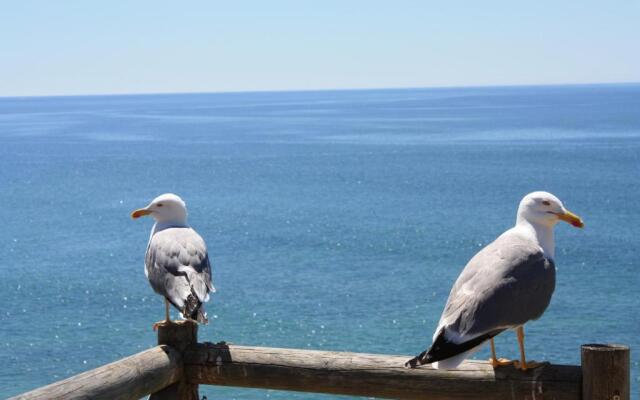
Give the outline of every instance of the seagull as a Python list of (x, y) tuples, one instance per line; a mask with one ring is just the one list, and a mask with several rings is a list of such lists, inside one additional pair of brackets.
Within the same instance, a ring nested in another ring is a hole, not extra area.
[(154, 198), (150, 204), (131, 213), (133, 220), (149, 214), (155, 220), (145, 254), (145, 274), (153, 290), (165, 298), (165, 320), (154, 324), (154, 331), (159, 326), (172, 323), (169, 312), (169, 304), (173, 305), (185, 319), (205, 324), (208, 322), (203, 303), (209, 301), (209, 293), (216, 292), (211, 279), (211, 268), (205, 242), (199, 234), (188, 225), (186, 204), (178, 195), (167, 193)]
[[(584, 226), (582, 219), (566, 209), (561, 201), (551, 193), (538, 191), (526, 195), (519, 204), (515, 226), (502, 234), (496, 240), (479, 251), (467, 264), (455, 282), (433, 337), (431, 347), (404, 364), (409, 368), (431, 363), (436, 369), (454, 369), (489, 340), (491, 347), (491, 363), (494, 368), (511, 364), (522, 370), (537, 367), (540, 363), (526, 361), (524, 343), (524, 324), (541, 316), (549, 304), (555, 287), (554, 242), (554, 226), (561, 220), (579, 228)], [(520, 362), (497, 358), (493, 337), (508, 329), (514, 329), (519, 343)]]

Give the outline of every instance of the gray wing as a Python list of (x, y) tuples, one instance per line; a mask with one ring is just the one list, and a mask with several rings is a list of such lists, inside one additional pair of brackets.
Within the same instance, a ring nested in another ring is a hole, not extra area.
[(169, 228), (154, 234), (149, 243), (145, 260), (145, 265), (148, 279), (154, 291), (166, 297), (181, 311), (184, 307), (189, 295), (195, 295), (199, 303), (207, 301), (209, 297), (209, 292), (215, 292), (211, 278), (211, 268), (205, 242), (193, 229), (187, 227), (183, 228)]
[(450, 338), (458, 343), (487, 333), (519, 326), (530, 320), (539, 318), (548, 306), (555, 287), (555, 267), (552, 260), (545, 257), (539, 246), (515, 234), (505, 233), (471, 259), (453, 286), (436, 332), (436, 337), (443, 327)]

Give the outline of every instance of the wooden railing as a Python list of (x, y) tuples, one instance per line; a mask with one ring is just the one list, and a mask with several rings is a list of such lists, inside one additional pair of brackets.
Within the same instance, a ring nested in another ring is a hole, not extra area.
[(187, 322), (160, 327), (158, 331), (159, 346), (104, 366), (17, 396), (11, 399), (137, 399), (151, 393), (150, 400), (198, 400), (198, 385), (202, 384), (402, 399), (426, 399), (443, 400), (466, 399), (485, 399), (630, 400), (629, 347), (617, 345), (582, 345), (582, 366), (544, 364), (537, 368), (523, 372), (510, 367), (493, 368), (488, 362), (466, 361), (458, 369), (449, 371), (435, 370), (428, 366), (407, 370), (403, 364), (410, 357), (355, 353), (242, 346), (222, 343), (197, 343), (197, 325)]

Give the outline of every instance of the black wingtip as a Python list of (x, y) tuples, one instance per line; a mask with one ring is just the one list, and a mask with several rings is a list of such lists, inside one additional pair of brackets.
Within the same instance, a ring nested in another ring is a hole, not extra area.
[(463, 343), (455, 343), (449, 340), (445, 337), (444, 330), (440, 332), (431, 346), (428, 351), (424, 352), (417, 357), (420, 364), (428, 364), (444, 360), (458, 355), (472, 349), (487, 340), (495, 336), (505, 329), (498, 329), (476, 337)]
[(424, 351), (424, 352), (406, 362), (404, 365), (407, 368), (411, 369), (416, 368), (422, 365), (429, 363), (430, 362), (426, 359), (428, 358), (427, 351)]
[(417, 357), (414, 357), (414, 358), (408, 361), (404, 364), (405, 368), (412, 369), (417, 367), (418, 365), (418, 361)]

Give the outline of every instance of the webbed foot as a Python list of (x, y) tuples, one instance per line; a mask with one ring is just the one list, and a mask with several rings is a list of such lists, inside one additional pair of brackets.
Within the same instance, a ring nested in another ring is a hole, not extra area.
[(164, 320), (156, 322), (152, 325), (153, 329), (153, 331), (157, 331), (158, 327), (163, 326), (170, 325), (168, 324), (173, 324), (174, 322), (170, 320)]
[(529, 369), (533, 369), (538, 367), (544, 364), (543, 362), (529, 361), (528, 361), (523, 364), (522, 362), (518, 361), (513, 361), (513, 363), (514, 367), (523, 371), (525, 371)]
[(490, 357), (489, 361), (491, 364), (493, 368), (515, 364), (515, 361), (504, 358), (495, 359)]

